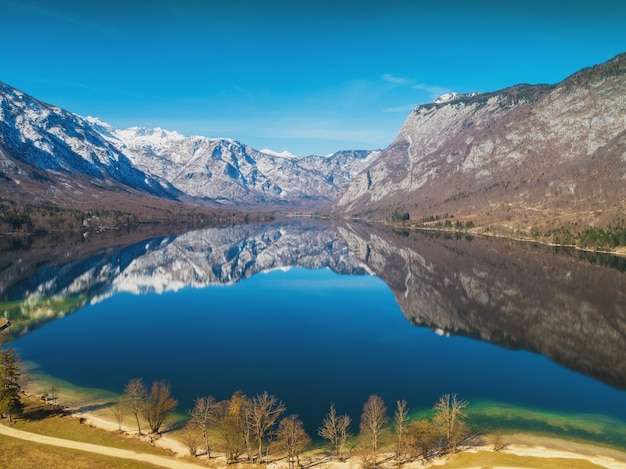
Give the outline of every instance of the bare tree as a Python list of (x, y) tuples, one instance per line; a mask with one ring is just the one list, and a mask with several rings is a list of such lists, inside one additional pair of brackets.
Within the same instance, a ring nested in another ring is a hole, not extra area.
[(263, 459), (262, 453), (263, 443), (280, 416), (284, 413), (286, 409), (283, 403), (274, 396), (264, 392), (253, 397), (250, 405), (248, 418), (258, 446), (258, 462), (261, 463)]
[(407, 447), (410, 451), (411, 457), (423, 457), (424, 461), (428, 460), (430, 453), (434, 449), (437, 438), (437, 430), (429, 420), (422, 420), (414, 421), (409, 424), (407, 434)]
[(228, 463), (234, 463), (243, 452), (244, 446), (249, 447), (246, 443), (247, 421), (248, 410), (250, 405), (250, 401), (248, 397), (240, 391), (236, 391), (233, 395), (230, 400), (222, 401), (216, 404), (215, 409), (215, 422), (216, 428), (220, 435), (224, 445), (224, 450), (227, 456)]
[(364, 445), (372, 451), (373, 455), (373, 464), (376, 465), (377, 452), (379, 447), (381, 435), (384, 428), (388, 422), (387, 409), (382, 398), (376, 395), (371, 395), (368, 400), (364, 405), (360, 425), (360, 434), (363, 439)]
[(145, 401), (147, 394), (146, 388), (141, 378), (132, 378), (126, 385), (124, 389), (123, 398), (129, 412), (135, 417), (138, 429), (138, 434), (142, 434), (139, 417), (142, 413), (145, 405)]
[(146, 399), (142, 414), (149, 424), (152, 433), (158, 434), (165, 420), (178, 404), (178, 401), (171, 396), (170, 385), (165, 380), (161, 380), (152, 383), (149, 394)]
[(456, 394), (444, 394), (433, 407), (435, 414), (433, 418), (433, 423), (445, 440), (446, 442), (446, 448), (448, 452), (455, 453), (459, 442), (464, 435), (466, 428), (463, 420), (467, 416), (462, 410), (468, 406), (467, 401), (458, 398)]
[(493, 442), (493, 447), (492, 445), (493, 451), (497, 452), (502, 450), (506, 447), (501, 430), (497, 429), (492, 436)]
[(282, 419), (279, 424), (277, 435), (277, 440), (280, 447), (286, 450), (288, 458), (288, 462), (290, 469), (294, 469), (296, 462), (299, 468), (300, 464), (299, 456), (304, 447), (310, 443), (311, 439), (304, 429), (302, 421), (298, 419), (298, 416), (294, 414)]
[(322, 426), (318, 430), (318, 434), (324, 438), (329, 440), (335, 447), (336, 458), (342, 461), (342, 450), (347, 440), (351, 435), (349, 431), (349, 426), (351, 422), (351, 418), (346, 414), (339, 416), (337, 415), (334, 403), (331, 403), (329, 411), (322, 422)]
[(50, 390), (50, 394), (53, 405), (56, 405), (57, 403), (59, 388), (57, 384), (55, 383), (54, 382), (51, 386)]
[(217, 403), (211, 395), (206, 397), (198, 397), (194, 402), (194, 408), (188, 412), (192, 416), (190, 423), (191, 425), (199, 430), (204, 443), (207, 456), (210, 460), (211, 454), (211, 450), (209, 442), (209, 430), (216, 418)]
[(406, 453), (406, 449), (407, 443), (406, 439), (409, 419), (408, 416), (408, 408), (406, 400), (398, 400), (396, 404), (396, 410), (394, 414), (394, 428), (396, 439), (396, 457), (399, 464), (401, 464)]
[(183, 427), (180, 432), (180, 437), (181, 441), (187, 448), (191, 456), (196, 457), (199, 444), (202, 442), (198, 433), (198, 428), (194, 425), (189, 423)]
[(122, 431), (123, 418), (128, 408), (124, 400), (123, 395), (111, 408), (111, 412), (112, 412), (118, 425), (118, 431)]

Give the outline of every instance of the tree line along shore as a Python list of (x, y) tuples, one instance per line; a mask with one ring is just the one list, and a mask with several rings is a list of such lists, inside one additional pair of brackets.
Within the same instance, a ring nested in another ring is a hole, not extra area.
[[(178, 438), (193, 457), (204, 456), (211, 460), (217, 451), (225, 457), (227, 463), (248, 463), (261, 464), (277, 458), (286, 458), (290, 468), (301, 467), (300, 456), (312, 447), (312, 439), (297, 414), (287, 414), (286, 405), (276, 397), (265, 392), (250, 397), (238, 390), (228, 399), (219, 401), (211, 396), (195, 398), (193, 408), (188, 410), (189, 418), (186, 424), (177, 431)], [(332, 402), (317, 431), (317, 435), (325, 441), (335, 460), (341, 461), (356, 457), (364, 467), (376, 467), (382, 450), (387, 454), (392, 450), (395, 462), (399, 465), (420, 459), (426, 461), (432, 458), (457, 451), (460, 443), (471, 435), (464, 410), (469, 404), (455, 394), (445, 394), (433, 405), (433, 416), (429, 419), (410, 420), (407, 402), (401, 399), (395, 403), (395, 410), (390, 420), (385, 402), (378, 395), (371, 395), (364, 405), (357, 432), (353, 432), (353, 420), (346, 414), (340, 414)], [(151, 440), (159, 438), (169, 417), (178, 405), (167, 382), (159, 379), (147, 387), (141, 378), (134, 378), (127, 383), (120, 397), (110, 409), (121, 432), (123, 419), (131, 417), (137, 428), (137, 434), (146, 436)], [(11, 423), (24, 410), (22, 385), (24, 378), (20, 365), (12, 348), (0, 348), (0, 417)], [(55, 406), (60, 413), (67, 412), (58, 402), (59, 386), (53, 385), (41, 398)]]
[[(214, 449), (225, 455), (227, 463), (247, 462), (256, 464), (265, 463), (272, 457), (286, 457), (291, 468), (301, 465), (299, 456), (311, 446), (311, 438), (297, 414), (288, 415), (285, 404), (274, 396), (265, 392), (250, 397), (238, 390), (228, 400), (218, 401), (211, 396), (198, 397), (194, 401), (194, 407), (188, 411), (190, 418), (178, 435), (192, 456), (204, 455), (210, 459)], [(425, 461), (437, 456), (456, 452), (461, 442), (471, 435), (464, 410), (469, 404), (455, 394), (444, 394), (433, 406), (433, 415), (431, 419), (410, 420), (407, 402), (403, 400), (396, 401), (392, 420), (388, 414), (388, 409), (383, 399), (373, 394), (364, 404), (356, 435), (352, 431), (352, 418), (345, 413), (340, 415), (332, 402), (317, 431), (318, 435), (328, 442), (337, 461), (344, 461), (348, 456), (359, 458), (365, 467), (375, 467), (382, 448), (387, 451), (392, 447), (395, 461), (398, 465), (421, 458)], [(121, 431), (123, 418), (130, 415), (137, 426), (137, 433), (141, 434), (147, 430), (140, 425), (147, 422), (149, 434), (158, 435), (167, 416), (178, 404), (171, 395), (169, 383), (155, 380), (150, 387), (146, 387), (140, 378), (134, 378), (127, 383), (121, 396), (112, 410)]]

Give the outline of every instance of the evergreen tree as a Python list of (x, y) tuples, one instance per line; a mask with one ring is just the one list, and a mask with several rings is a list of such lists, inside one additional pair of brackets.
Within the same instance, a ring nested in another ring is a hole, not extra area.
[(20, 379), (21, 375), (21, 370), (16, 360), (13, 350), (9, 349), (0, 352), (0, 415), (6, 416), (11, 423), (13, 416), (20, 413), (23, 409), (23, 405), (20, 399), (19, 395), (21, 391)]

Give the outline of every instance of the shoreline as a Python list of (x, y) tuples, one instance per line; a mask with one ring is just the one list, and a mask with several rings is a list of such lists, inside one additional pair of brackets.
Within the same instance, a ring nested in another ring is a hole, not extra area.
[(418, 231), (437, 232), (481, 237), (488, 238), (504, 239), (521, 243), (533, 243), (554, 248), (571, 249), (576, 251), (588, 253), (609, 255), (626, 258), (626, 246), (619, 246), (612, 250), (582, 247), (572, 244), (555, 243), (548, 241), (530, 237), (521, 237), (518, 235), (481, 231), (485, 227), (476, 227), (468, 229), (440, 228), (425, 226), (407, 226), (388, 224), (393, 229), (400, 229), (412, 231)]
[[(592, 442), (576, 441), (563, 438), (544, 436), (527, 432), (515, 432), (501, 435), (503, 447), (498, 452), (522, 457), (580, 459), (608, 469), (626, 469), (626, 450), (602, 446)], [(316, 451), (309, 450), (300, 455), (303, 460), (313, 460), (312, 464), (321, 469), (354, 469), (361, 463), (355, 456), (351, 456), (344, 463), (315, 455)], [(176, 438), (177, 430), (168, 430), (166, 434), (148, 443), (171, 451), (179, 458), (191, 458), (187, 447)], [(118, 424), (111, 419), (91, 411), (72, 411), (73, 418), (85, 418), (87, 424), (109, 431), (119, 432)], [(497, 452), (490, 441), (492, 435), (482, 435), (478, 440), (463, 447), (461, 453)], [(411, 469), (443, 466), (451, 457), (447, 455), (430, 460), (425, 464), (420, 460), (408, 462), (402, 466)], [(138, 438), (136, 429), (123, 422), (121, 431), (128, 437)], [(227, 465), (222, 454), (216, 451), (211, 459), (214, 463)], [(265, 465), (269, 468), (279, 469), (284, 462), (284, 457)], [(197, 456), (199, 462), (207, 459), (203, 456)], [(395, 462), (390, 462), (387, 466), (395, 465)], [(386, 456), (391, 457), (392, 452)]]
[[(525, 457), (583, 459), (608, 469), (626, 469), (626, 448), (611, 446), (604, 446), (601, 442), (580, 438), (570, 439), (556, 435), (548, 436), (521, 429), (511, 429), (509, 433), (501, 430), (500, 435), (504, 448), (498, 452)], [(37, 398), (51, 381), (60, 384), (62, 397), (59, 402), (70, 414), (72, 418), (85, 418), (88, 425), (115, 433), (127, 438), (139, 438), (136, 427), (130, 416), (124, 416), (121, 432), (114, 416), (111, 411), (111, 405), (119, 396), (101, 390), (87, 389), (71, 386), (67, 383), (41, 378), (32, 382), (26, 394)], [(160, 437), (152, 438), (145, 436), (140, 438), (145, 442), (170, 451), (176, 455), (176, 459), (185, 458), (189, 461), (196, 459), (191, 457), (187, 448), (177, 437), (179, 429), (176, 424), (180, 422), (180, 414), (173, 414), (174, 428), (168, 428)], [(356, 469), (359, 464), (359, 458), (353, 455), (346, 463), (340, 463), (320, 455), (318, 450), (306, 450), (303, 456), (306, 460), (311, 460), (322, 469)], [(493, 434), (489, 433), (473, 438), (471, 443), (465, 446), (463, 452), (476, 453), (480, 451), (495, 452), (493, 442)], [(425, 467), (436, 467), (445, 464), (449, 456), (429, 460), (425, 466), (420, 460), (404, 464), (409, 469), (415, 469)], [(210, 461), (226, 466), (226, 462), (220, 452), (216, 451)], [(267, 466), (272, 466), (276, 469), (286, 461), (282, 458)], [(396, 465), (394, 460), (385, 465), (390, 467)], [(199, 456), (198, 461), (205, 461), (207, 457)]]

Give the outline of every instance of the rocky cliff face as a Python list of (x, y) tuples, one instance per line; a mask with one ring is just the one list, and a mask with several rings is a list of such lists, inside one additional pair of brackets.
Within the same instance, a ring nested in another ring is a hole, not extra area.
[(386, 218), (394, 210), (408, 211), (413, 219), (447, 213), (488, 223), (496, 221), (513, 226), (524, 224), (565, 224), (572, 221), (594, 223), (613, 219), (624, 210), (626, 167), (626, 53), (605, 63), (579, 72), (555, 85), (519, 85), (498, 92), (450, 96), (443, 101), (417, 107), (407, 118), (396, 139), (368, 169), (356, 177), (342, 192), (333, 206), (334, 211), (355, 215), (376, 212), (375, 217)]

